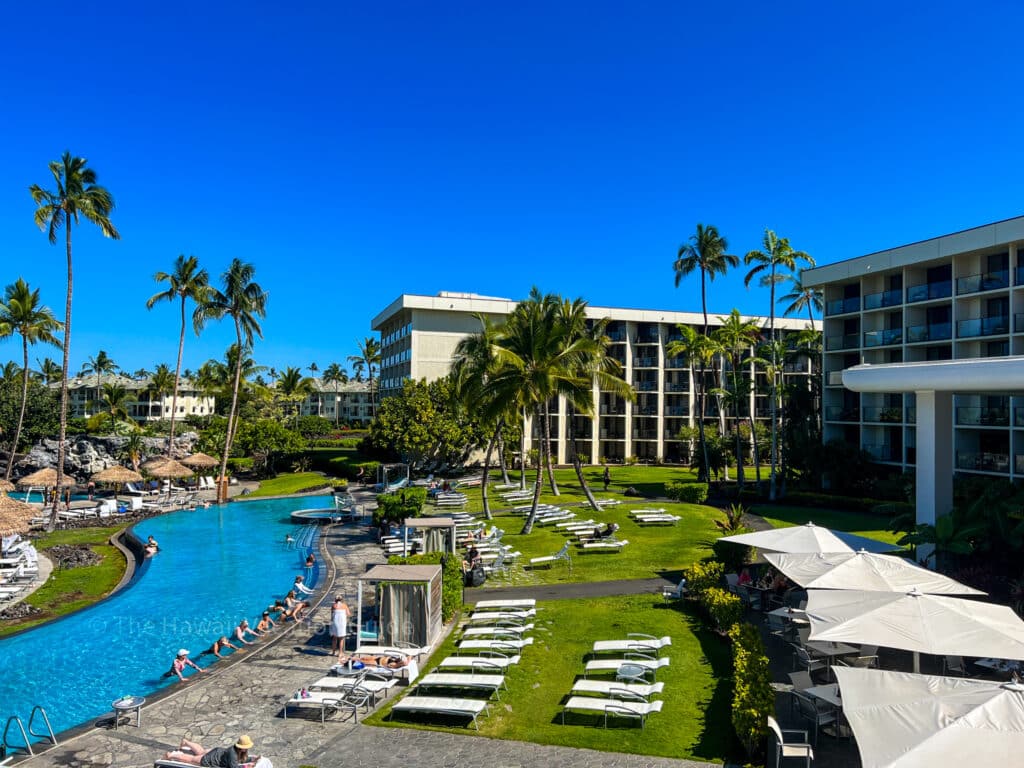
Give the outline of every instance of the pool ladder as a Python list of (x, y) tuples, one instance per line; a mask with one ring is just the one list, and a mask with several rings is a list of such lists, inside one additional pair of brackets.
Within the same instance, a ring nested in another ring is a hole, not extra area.
[[(48, 738), (54, 747), (57, 742), (45, 709), (37, 704), (31, 711), (27, 729), (19, 716), (13, 715), (8, 718), (3, 734), (3, 740), (0, 746), (0, 759), (6, 760), (9, 749), (17, 747), (7, 739), (12, 725), (16, 726), (24, 743), (24, 748), (30, 756), (35, 754), (31, 745), (30, 735), (39, 738)], [(45, 727), (45, 732), (38, 733), (32, 728), (38, 713)]]

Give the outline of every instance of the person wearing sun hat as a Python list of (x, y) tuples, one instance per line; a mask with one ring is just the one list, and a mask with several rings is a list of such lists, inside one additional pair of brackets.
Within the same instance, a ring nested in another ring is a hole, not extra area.
[(192, 667), (199, 673), (204, 672), (198, 665), (189, 658), (189, 651), (183, 648), (178, 651), (170, 669), (163, 677), (168, 677), (176, 675), (181, 681), (185, 681), (184, 672), (187, 667)]
[(249, 735), (244, 734), (239, 736), (236, 742), (230, 747), (217, 747), (210, 749), (206, 749), (199, 744), (182, 738), (179, 749), (167, 752), (164, 759), (212, 768), (239, 768), (240, 764), (249, 762), (248, 753), (253, 747), (253, 742)]

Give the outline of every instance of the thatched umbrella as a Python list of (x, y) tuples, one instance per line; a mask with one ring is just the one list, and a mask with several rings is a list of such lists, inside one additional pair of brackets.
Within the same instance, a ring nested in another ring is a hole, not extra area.
[(9, 481), (4, 479), (0, 479), (0, 493), (5, 493), (14, 490), (15, 488), (14, 484)]
[(112, 483), (115, 487), (115, 497), (119, 492), (123, 483), (138, 482), (143, 481), (143, 476), (139, 473), (131, 469), (118, 465), (114, 465), (92, 475), (91, 480), (97, 483)]
[(154, 477), (164, 479), (187, 477), (193, 474), (194, 471), (175, 460), (169, 459), (150, 468), (147, 468), (148, 473)]
[(219, 465), (220, 460), (201, 452), (197, 452), (187, 457), (180, 462), (183, 464), (196, 469), (213, 467)]
[(4, 494), (0, 494), (0, 535), (7, 536), (16, 533), (24, 533), (28, 531), (30, 519), (38, 514), (38, 509), (29, 504), (10, 498)]
[[(46, 488), (56, 487), (57, 481), (57, 473), (55, 468), (44, 468), (21, 478), (17, 482), (18, 487), (39, 486)], [(75, 485), (77, 481), (72, 476), (64, 475), (64, 486), (70, 486)]]

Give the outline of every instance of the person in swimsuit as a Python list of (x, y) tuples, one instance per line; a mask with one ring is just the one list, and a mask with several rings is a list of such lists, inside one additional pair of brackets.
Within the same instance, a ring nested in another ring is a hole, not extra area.
[(316, 591), (310, 588), (303, 583), (304, 577), (300, 575), (295, 577), (292, 589), (293, 592), (300, 592), (307, 595), (312, 594)]
[(344, 601), (342, 595), (337, 595), (331, 609), (331, 616), (330, 633), (332, 641), (332, 652), (340, 652), (344, 650), (345, 641), (347, 634), (347, 625), (350, 614), (350, 609)]
[(256, 633), (250, 628), (247, 620), (243, 619), (235, 629), (235, 638), (244, 645), (250, 645), (254, 644), (252, 641), (246, 640), (246, 634), (257, 637)]
[(409, 662), (409, 658), (386, 655), (377, 656), (371, 655), (349, 655), (339, 654), (339, 663), (345, 665), (354, 662), (360, 662), (369, 666), (376, 666), (394, 669), (408, 666)]
[(207, 655), (213, 655), (219, 658), (224, 658), (223, 649), (231, 649), (235, 651), (240, 651), (244, 649), (231, 643), (226, 636), (222, 636), (215, 641), (210, 648), (200, 653), (200, 657)]
[[(253, 746), (253, 740), (247, 735), (243, 735), (230, 747), (219, 747), (207, 749), (197, 743), (182, 739), (178, 750), (174, 750), (166, 753), (165, 759), (210, 768), (238, 768), (241, 764), (249, 762), (248, 752)], [(259, 758), (253, 758), (254, 763)]]
[(276, 626), (274, 621), (270, 617), (269, 611), (264, 611), (259, 622), (256, 626), (255, 632), (258, 634), (263, 634), (267, 633)]
[(189, 659), (189, 651), (186, 649), (180, 649), (172, 663), (170, 670), (163, 676), (167, 677), (176, 675), (181, 681), (185, 682), (184, 672), (187, 667), (192, 667), (199, 673), (203, 673), (203, 670), (194, 662)]

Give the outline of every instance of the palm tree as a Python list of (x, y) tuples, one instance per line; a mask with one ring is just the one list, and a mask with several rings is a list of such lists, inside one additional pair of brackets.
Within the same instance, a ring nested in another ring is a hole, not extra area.
[[(63, 225), (65, 229), (67, 280), (63, 343), (60, 419), (57, 464), (57, 488), (62, 486), (66, 448), (65, 444), (67, 427), (69, 358), (70, 352), (73, 286), (72, 229), (83, 218), (99, 227), (103, 236), (113, 239), (120, 239), (120, 235), (110, 220), (114, 205), (113, 197), (107, 189), (98, 185), (96, 172), (87, 166), (87, 160), (65, 151), (60, 160), (51, 162), (48, 167), (55, 184), (55, 190), (46, 190), (38, 185), (31, 185), (29, 191), (37, 207), (33, 218), (39, 229), (46, 231), (50, 244), (57, 244), (57, 233)], [(57, 505), (55, 503), (47, 528), (52, 530), (56, 522)]]
[(673, 267), (675, 274), (675, 284), (677, 288), (683, 278), (695, 271), (699, 271), (701, 275), (701, 295), (704, 323), (703, 334), (708, 335), (708, 322), (706, 288), (707, 281), (713, 281), (717, 274), (725, 275), (729, 268), (735, 268), (739, 263), (738, 257), (726, 253), (728, 246), (726, 239), (721, 236), (715, 226), (698, 223), (696, 233), (690, 237), (690, 242), (680, 245)]
[(21, 375), (22, 369), (15, 361), (9, 361), (0, 368), (0, 381), (5, 381), (12, 380)]
[(281, 374), (276, 383), (276, 389), (286, 403), (291, 403), (295, 405), (295, 422), (297, 427), (299, 410), (298, 405), (314, 388), (313, 380), (308, 377), (304, 377), (300, 369), (296, 367), (288, 367)]
[(98, 390), (102, 384), (102, 377), (109, 374), (115, 373), (118, 369), (117, 364), (109, 357), (105, 351), (101, 349), (95, 357), (89, 357), (82, 368), (82, 374), (92, 374), (96, 376), (96, 386)]
[[(262, 338), (262, 331), (257, 318), (265, 317), (268, 294), (254, 280), (255, 267), (236, 258), (222, 275), (223, 290), (211, 289), (194, 313), (194, 324), (198, 333), (208, 320), (219, 320), (227, 316), (232, 318), (236, 333), (236, 347), (239, 352), (246, 349), (251, 349), (256, 337)], [(234, 373), (231, 402), (224, 448), (221, 458), (220, 478), (226, 477), (227, 462), (230, 452), (237, 414), (238, 396), (241, 379), (243, 354), (238, 354)], [(226, 484), (221, 483), (218, 488), (218, 501), (226, 501)]]
[(14, 462), (14, 454), (18, 449), (27, 403), (29, 378), (28, 351), (30, 344), (45, 343), (56, 345), (60, 343), (53, 332), (60, 330), (61, 325), (47, 306), (40, 306), (39, 289), (32, 290), (24, 280), (19, 278), (15, 283), (7, 286), (5, 291), (4, 300), (0, 305), (0, 339), (16, 334), (21, 336), (23, 353), (22, 378), (22, 391), (17, 424), (11, 447), (11, 452), (6, 468), (4, 479), (10, 480)]
[(738, 487), (742, 491), (744, 484), (743, 455), (739, 425), (742, 415), (741, 403), (748, 398), (750, 389), (749, 382), (742, 375), (744, 356), (748, 354), (760, 336), (760, 330), (754, 322), (744, 320), (737, 309), (733, 309), (728, 317), (719, 317), (721, 325), (712, 333), (712, 339), (718, 351), (728, 362), (730, 370), (731, 386), (726, 392), (726, 400), (731, 402), (734, 408), (734, 432)]
[(363, 380), (363, 372), (365, 368), (365, 362), (361, 359), (352, 359), (356, 356), (349, 356), (349, 360), (352, 364), (354, 375), (354, 381), (360, 384)]
[(116, 423), (118, 416), (125, 420), (129, 418), (127, 406), (134, 401), (127, 389), (119, 384), (115, 383), (104, 383), (101, 388), (101, 402), (104, 411), (110, 415), (111, 421), (111, 434), (116, 434)]
[(120, 451), (120, 456), (130, 461), (133, 469), (138, 472), (142, 460), (146, 454), (146, 446), (143, 440), (142, 434), (137, 431), (133, 431), (127, 438)]
[[(754, 250), (747, 253), (744, 259), (746, 265), (754, 264), (743, 280), (748, 287), (754, 276), (760, 275), (760, 285), (770, 287), (769, 333), (771, 342), (776, 342), (775, 323), (776, 287), (777, 283), (790, 279), (798, 261), (802, 261), (813, 267), (815, 263), (813, 258), (804, 252), (793, 250), (787, 238), (779, 238), (774, 231), (766, 228), (763, 239), (763, 251)], [(771, 347), (771, 361), (772, 374), (769, 381), (770, 391), (771, 445), (770, 468), (769, 500), (776, 500), (776, 475), (778, 462), (777, 379), (777, 362), (776, 348), (774, 343)], [(787, 270), (784, 274), (779, 274), (779, 268)]]
[[(161, 410), (160, 415), (162, 418), (163, 412), (163, 398), (168, 394), (174, 391), (177, 378), (170, 370), (166, 364), (160, 363), (150, 377), (150, 380), (145, 390), (150, 403), (155, 399), (161, 403)], [(172, 415), (171, 419), (173, 424), (174, 414), (175, 408), (172, 400)]]
[(347, 383), (348, 376), (344, 369), (337, 363), (331, 363), (325, 370), (322, 377), (323, 383), (334, 384), (335, 402), (334, 406), (336, 418), (336, 428), (340, 421), (339, 393), (341, 384)]
[(794, 276), (791, 276), (792, 285), (790, 293), (780, 297), (779, 302), (790, 302), (783, 313), (786, 317), (801, 311), (806, 310), (809, 318), (811, 330), (815, 330), (814, 312), (822, 312), (824, 307), (823, 292), (818, 288), (803, 285), (802, 281), (803, 275), (803, 269)]
[(364, 364), (369, 375), (368, 376), (371, 411), (371, 416), (375, 416), (374, 383), (374, 366), (379, 364), (381, 360), (380, 347), (379, 343), (374, 337), (366, 337), (361, 343), (357, 341), (358, 355), (349, 355), (348, 360), (360, 374)]
[[(180, 328), (177, 361), (174, 377), (169, 435), (167, 445), (167, 455), (170, 457), (174, 439), (177, 401), (180, 384), (183, 353), (186, 329), (186, 301), (190, 299), (198, 306), (203, 303), (210, 289), (208, 272), (204, 269), (200, 269), (197, 257), (191, 255), (186, 258), (183, 254), (179, 254), (170, 273), (159, 271), (154, 274), (154, 280), (159, 283), (167, 283), (166, 290), (151, 296), (146, 303), (147, 309), (151, 309), (159, 302), (180, 300)], [(196, 333), (199, 334), (200, 327), (196, 325)]]
[(313, 361), (308, 367), (309, 370), (313, 377), (315, 377), (316, 373), (320, 371), (317, 363)]
[(44, 384), (48, 385), (59, 379), (62, 375), (62, 371), (59, 365), (53, 360), (47, 357), (40, 361), (37, 357), (37, 362)]
[(677, 327), (681, 335), (680, 339), (669, 342), (666, 348), (666, 354), (671, 357), (684, 356), (688, 362), (691, 376), (696, 382), (697, 409), (698, 449), (703, 459), (698, 463), (698, 480), (705, 482), (710, 481), (710, 459), (707, 447), (704, 422), (705, 400), (705, 383), (704, 368), (714, 357), (714, 346), (709, 337), (699, 333), (693, 326), (678, 323)]

